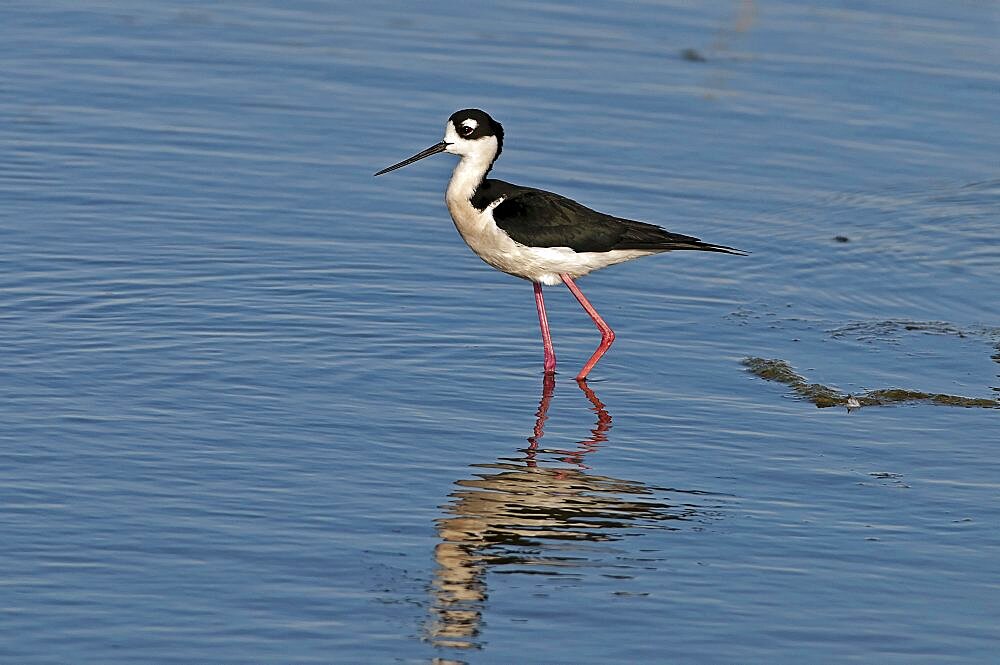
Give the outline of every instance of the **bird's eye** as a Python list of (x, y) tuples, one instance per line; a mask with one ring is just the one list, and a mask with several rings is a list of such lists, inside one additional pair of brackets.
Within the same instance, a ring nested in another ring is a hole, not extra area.
[(463, 125), (459, 127), (459, 132), (461, 136), (466, 137), (470, 136), (474, 132), (474, 128), (467, 125)]

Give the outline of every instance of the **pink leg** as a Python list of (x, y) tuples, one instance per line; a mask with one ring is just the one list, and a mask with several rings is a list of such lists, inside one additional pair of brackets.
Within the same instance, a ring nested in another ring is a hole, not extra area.
[(556, 363), (556, 359), (553, 346), (542, 293), (542, 284), (533, 282), (536, 305), (544, 348), (544, 370), (545, 374), (551, 374), (555, 373)]
[(583, 294), (568, 274), (561, 274), (560, 277), (564, 283), (573, 294), (581, 305), (590, 316), (601, 333), (602, 337), (601, 343), (575, 378), (579, 381), (585, 380), (591, 370), (611, 346), (615, 338), (614, 333)]

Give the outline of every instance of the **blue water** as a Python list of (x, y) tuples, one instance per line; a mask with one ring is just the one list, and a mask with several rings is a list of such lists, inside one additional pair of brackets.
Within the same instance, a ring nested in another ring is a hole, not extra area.
[[(787, 387), (745, 372), (745, 356), (783, 359), (809, 380), (854, 393), (892, 387), (980, 398), (1000, 397), (1000, 115), (1000, 11), (994, 3), (756, 1), (606, 3), (351, 3), (263, 0), (225, 3), (13, 1), (0, 6), (0, 609), (0, 663), (558, 663), (995, 662), (1000, 642), (1000, 411), (922, 404), (819, 410)], [(571, 378), (598, 342), (597, 332), (565, 289), (546, 289), (561, 373), (546, 386), (530, 286), (482, 265), (456, 235), (441, 199), (454, 158), (441, 155), (375, 180), (370, 174), (440, 140), (447, 115), (470, 105), (489, 110), (508, 131), (497, 177), (561, 192), (591, 206), (750, 251), (750, 257), (679, 253), (623, 264), (580, 282), (619, 337), (583, 390)]]

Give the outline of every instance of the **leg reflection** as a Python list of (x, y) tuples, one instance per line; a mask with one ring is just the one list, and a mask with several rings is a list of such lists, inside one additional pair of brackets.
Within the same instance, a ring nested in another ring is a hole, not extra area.
[(577, 383), (591, 405), (585, 427), (590, 426), (590, 436), (576, 443), (575, 448), (549, 448), (541, 445), (554, 395), (555, 377), (548, 373), (544, 378), (533, 430), (520, 457), (502, 458), (492, 463), (472, 465), (473, 476), (459, 481), (436, 526), (441, 541), (434, 550), (437, 567), (432, 588), (432, 616), (426, 627), (427, 640), (439, 647), (476, 648), (487, 596), (486, 574), (491, 568), (505, 572), (524, 573), (601, 566), (603, 554), (582, 544), (623, 539), (633, 527), (691, 518), (696, 509), (688, 500), (679, 508), (662, 501), (662, 491), (637, 482), (592, 474), (584, 461), (607, 441), (612, 419), (605, 406), (584, 381)]
[[(586, 455), (597, 450), (601, 443), (607, 441), (607, 432), (611, 429), (612, 419), (604, 405), (584, 380), (577, 380), (577, 384), (591, 403), (597, 418), (595, 426), (590, 430), (592, 436), (577, 442), (577, 450), (559, 450), (545, 451), (561, 455), (560, 460), (583, 469), (590, 469), (582, 462)], [(544, 426), (547, 420), (555, 385), (555, 376), (546, 374), (543, 380), (543, 390), (536, 416), (536, 421), (532, 436), (528, 438), (529, 446), (525, 451), (525, 464), (533, 468), (537, 466), (537, 455), (539, 451), (539, 441), (544, 435)]]

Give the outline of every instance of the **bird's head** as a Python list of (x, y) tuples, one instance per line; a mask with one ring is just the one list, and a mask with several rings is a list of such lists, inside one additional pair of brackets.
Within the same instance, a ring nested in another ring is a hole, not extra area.
[(409, 158), (375, 173), (376, 176), (401, 168), (424, 158), (440, 152), (446, 152), (479, 162), (488, 163), (487, 173), (501, 153), (504, 135), (502, 125), (480, 109), (464, 109), (453, 113), (446, 124), (444, 140)]

